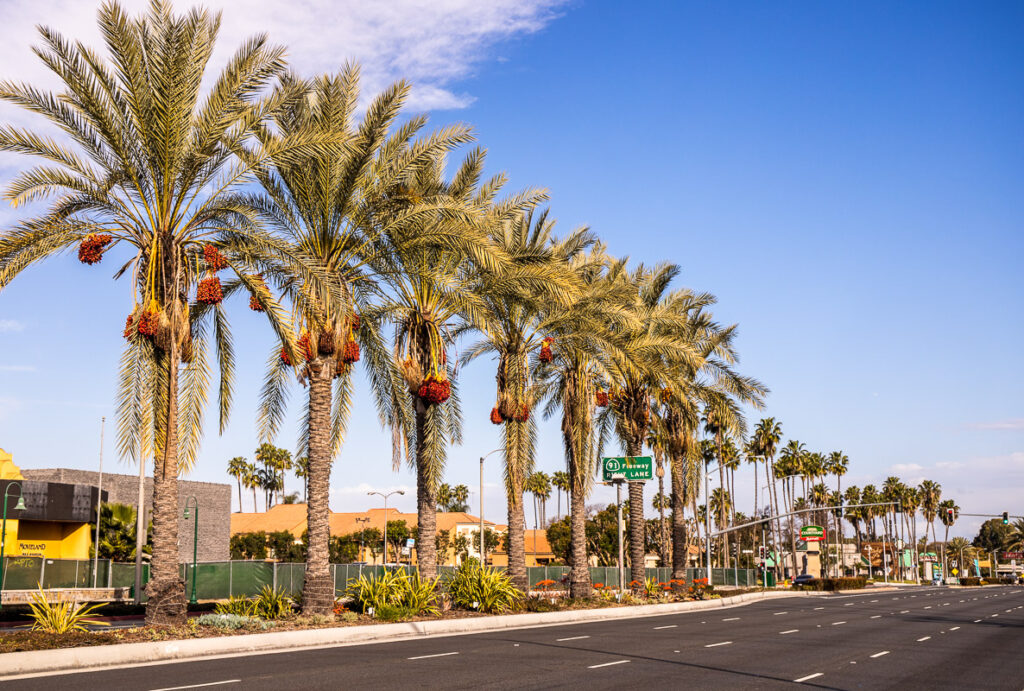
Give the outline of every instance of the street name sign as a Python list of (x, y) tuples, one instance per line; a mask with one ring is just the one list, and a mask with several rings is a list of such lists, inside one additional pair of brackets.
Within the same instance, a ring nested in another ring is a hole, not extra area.
[(801, 539), (807, 542), (822, 542), (825, 538), (825, 530), (822, 526), (808, 525), (801, 528), (800, 535)]
[(636, 481), (653, 480), (653, 465), (652, 458), (648, 456), (639, 457), (608, 457), (602, 458), (602, 468), (603, 482), (612, 482), (617, 480)]

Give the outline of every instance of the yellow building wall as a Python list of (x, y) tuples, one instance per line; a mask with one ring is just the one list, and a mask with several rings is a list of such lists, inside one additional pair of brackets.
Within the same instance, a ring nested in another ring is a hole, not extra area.
[[(89, 559), (92, 543), (92, 525), (88, 523), (68, 523), (41, 521), (16, 520), (8, 519), (5, 526), (6, 534), (5, 556), (36, 556), (54, 559)], [(20, 470), (14, 463), (12, 455), (0, 448), (0, 479), (11, 480), (24, 480)], [(16, 495), (11, 494), (8, 503), (8, 514), (17, 501)], [(4, 499), (0, 495), (0, 503)]]

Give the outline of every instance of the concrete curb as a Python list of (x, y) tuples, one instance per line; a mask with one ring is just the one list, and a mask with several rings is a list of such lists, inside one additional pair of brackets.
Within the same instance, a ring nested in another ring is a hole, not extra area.
[(153, 664), (263, 652), (271, 652), (396, 641), (427, 636), (446, 636), (617, 619), (646, 617), (739, 606), (755, 601), (785, 597), (817, 596), (821, 593), (783, 591), (769, 591), (743, 594), (728, 598), (678, 603), (560, 612), (499, 615), (478, 618), (367, 625), (194, 639), (5, 653), (0, 656), (1, 681), (21, 676), (75, 672), (127, 665)]

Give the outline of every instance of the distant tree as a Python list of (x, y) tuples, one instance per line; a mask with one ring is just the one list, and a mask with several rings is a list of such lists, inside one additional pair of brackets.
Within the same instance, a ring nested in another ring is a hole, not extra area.
[[(410, 536), (410, 530), (407, 524), (404, 520), (391, 520), (387, 522), (387, 546), (395, 557), (395, 561), (399, 562), (400, 550)], [(384, 555), (387, 563), (388, 550), (386, 549)]]
[(249, 465), (244, 457), (238, 456), (229, 460), (228, 465), (228, 474), (236, 479), (238, 486), (239, 506), (237, 511), (242, 512), (242, 491), (243, 479), (248, 471)]
[[(501, 545), (502, 539), (502, 535), (489, 528), (485, 527), (484, 536), (485, 544), (485, 548), (488, 554), (492, 553)], [(479, 551), (480, 537), (480, 530), (471, 531), (470, 538), (470, 542), (474, 549)]]
[(286, 493), (282, 498), (282, 503), (287, 505), (299, 503), (300, 494), (297, 492)]
[(342, 536), (331, 536), (329, 543), (329, 558), (331, 563), (351, 563), (358, 560), (360, 544), (359, 537), (359, 533)]
[(269, 443), (261, 443), (255, 453), (255, 459), (265, 467), (268, 478), (264, 486), (270, 493), (271, 498), (284, 489), (284, 473), (292, 467), (291, 453), (285, 449), (279, 448)]
[(1006, 545), (1011, 541), (1013, 530), (1010, 525), (1003, 525), (1001, 519), (997, 518), (986, 520), (982, 525), (978, 534), (974, 539), (972, 545), (988, 553), (1006, 549)]
[[(117, 503), (106, 503), (101, 506), (100, 519), (100, 533), (98, 546), (99, 558), (120, 562), (129, 562), (135, 560), (137, 512), (135, 508), (129, 505)], [(147, 528), (147, 540), (143, 548), (144, 554), (152, 554), (152, 522)]]
[(297, 541), (290, 531), (276, 531), (268, 534), (266, 539), (268, 551), (273, 558), (280, 562), (288, 562), (293, 563), (305, 561), (306, 548), (304, 543), (301, 539)]
[(571, 486), (569, 474), (565, 471), (555, 471), (552, 475), (551, 484), (557, 491), (557, 512), (556, 519), (561, 519), (561, 493), (565, 492), (567, 496), (567, 505), (568, 503), (568, 498)]
[(308, 492), (308, 467), (309, 461), (308, 456), (303, 456), (296, 459), (294, 463), (294, 474), (296, 478), (302, 480), (303, 484), (303, 502), (307, 502)]
[(229, 544), (230, 556), (231, 560), (251, 560), (256, 559), (261, 560), (267, 558), (267, 536), (265, 532), (260, 531), (258, 532), (242, 533), (236, 534), (231, 536)]

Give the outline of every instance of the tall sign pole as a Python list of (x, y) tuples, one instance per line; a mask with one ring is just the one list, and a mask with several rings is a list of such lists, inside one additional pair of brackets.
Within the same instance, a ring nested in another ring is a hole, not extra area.
[(621, 489), (623, 481), (619, 479), (616, 483), (617, 513), (618, 558), (619, 576), (618, 575), (620, 593), (624, 590), (624, 565), (623, 534), (624, 530), (623, 523), (621, 496)]

